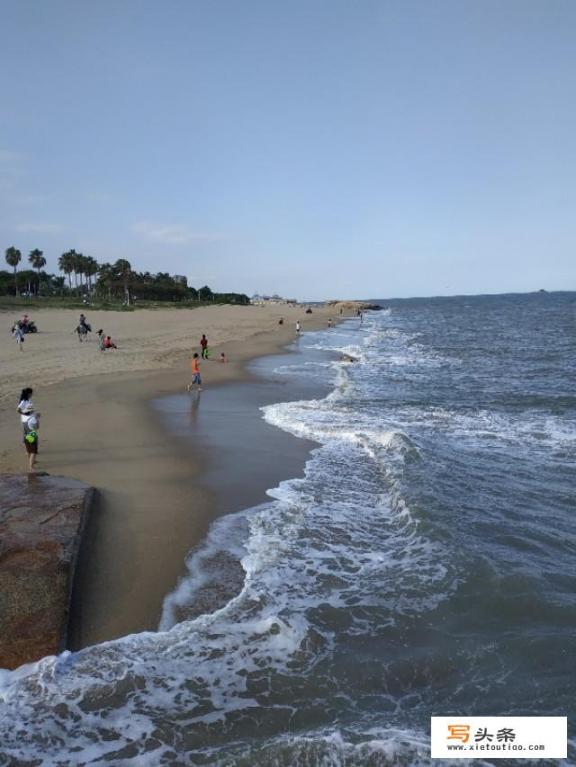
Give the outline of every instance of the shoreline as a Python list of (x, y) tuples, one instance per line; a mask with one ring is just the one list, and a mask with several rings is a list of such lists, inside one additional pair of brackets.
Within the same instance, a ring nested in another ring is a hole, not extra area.
[[(76, 649), (131, 633), (157, 629), (165, 596), (174, 588), (185, 571), (185, 555), (201, 542), (216, 515), (214, 492), (198, 483), (197, 478), (205, 468), (206, 454), (194, 446), (183, 449), (181, 441), (170, 435), (152, 406), (153, 399), (183, 391), (189, 378), (188, 361), (177, 361), (168, 369), (116, 373), (71, 378), (38, 391), (38, 407), (43, 413), (39, 470), (83, 480), (97, 489), (98, 498), (85, 533), (78, 563), (70, 626), (69, 647)], [(204, 383), (208, 389), (226, 383), (255, 380), (246, 366), (257, 358), (281, 352), (295, 336), (294, 323), (288, 320), (284, 326), (260, 330), (239, 341), (231, 339), (214, 349), (214, 355), (223, 349), (231, 361), (222, 365), (216, 358), (203, 364)], [(2, 462), (12, 471), (23, 468), (15, 418), (5, 418), (0, 430), (1, 445), (12, 444), (12, 449), (2, 452)], [(303, 324), (303, 330), (323, 328), (334, 307), (320, 309)]]
[[(308, 380), (302, 381), (292, 376), (286, 378), (275, 369), (296, 364), (300, 367), (312, 358), (318, 358), (318, 350), (304, 350), (295, 344), (249, 363), (252, 379), (224, 383), (191, 398), (178, 394), (156, 400), (154, 405), (162, 415), (165, 426), (188, 449), (197, 443), (194, 452), (202, 468), (194, 486), (210, 495), (212, 515), (210, 525), (216, 522), (234, 525), (233, 519), (238, 513), (243, 519), (248, 511), (272, 504), (274, 496), (268, 493), (283, 483), (304, 478), (304, 470), (312, 450), (320, 446), (318, 442), (296, 436), (268, 422), (262, 415), (262, 407), (284, 402), (324, 398), (332, 389), (331, 385)], [(242, 568), (233, 566), (221, 582), (216, 574), (216, 583), (209, 580), (191, 602), (186, 597), (188, 585), (195, 582), (195, 567), (186, 556), (183, 566), (183, 583), (173, 601), (165, 602), (161, 625), (165, 628), (194, 615), (213, 612), (228, 601), (243, 588), (245, 572)], [(207, 529), (189, 555), (204, 556), (207, 537), (214, 545), (219, 537)], [(223, 573), (230, 564), (225, 556), (219, 563), (218, 572)]]
[[(70, 647), (74, 650), (128, 634), (158, 629), (164, 600), (186, 573), (185, 561), (188, 553), (202, 542), (217, 515), (215, 491), (200, 483), (210, 460), (204, 446), (172, 435), (152, 402), (163, 397), (186, 393), (184, 384), (173, 385), (174, 370), (155, 375), (156, 382), (139, 393), (139, 402), (131, 407), (140, 433), (145, 429), (147, 446), (139, 458), (140, 464), (136, 483), (128, 476), (99, 493), (94, 514), (89, 522), (79, 561), (70, 622)], [(226, 365), (214, 361), (202, 365), (204, 391), (253, 380), (246, 368), (256, 357), (277, 354), (291, 339), (279, 339), (270, 332), (270, 338), (258, 339), (263, 348), (257, 354), (249, 343), (249, 353)], [(176, 378), (183, 382), (189, 377), (187, 364)], [(129, 373), (127, 385), (138, 385)], [(123, 563), (117, 560), (120, 549), (124, 557)], [(90, 566), (99, 563), (98, 572)]]

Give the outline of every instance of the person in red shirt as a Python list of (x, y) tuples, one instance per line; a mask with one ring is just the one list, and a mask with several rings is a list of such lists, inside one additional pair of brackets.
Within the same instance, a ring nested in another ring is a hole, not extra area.
[(208, 339), (207, 339), (205, 334), (203, 334), (200, 341), (200, 345), (202, 350), (202, 358), (204, 359), (208, 359)]
[(117, 345), (113, 342), (110, 336), (105, 336), (103, 343), (103, 348), (106, 349), (118, 349)]

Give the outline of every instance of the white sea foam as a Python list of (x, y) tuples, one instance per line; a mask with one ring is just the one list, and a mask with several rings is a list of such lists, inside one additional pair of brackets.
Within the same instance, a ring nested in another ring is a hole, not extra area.
[(463, 445), (490, 444), (511, 447), (516, 446), (523, 451), (529, 443), (534, 449), (548, 450), (552, 448), (573, 447), (576, 441), (576, 423), (569, 423), (565, 418), (544, 413), (525, 411), (517, 414), (511, 413), (500, 413), (484, 408), (470, 408), (464, 413), (438, 406), (414, 407), (400, 407), (396, 406), (394, 410), (394, 420), (403, 424), (406, 429), (439, 432), (458, 439)]
[[(316, 767), (434, 767), (437, 761), (430, 758), (429, 735), (408, 729), (372, 727), (359, 730), (332, 729), (315, 732), (279, 736), (244, 755), (241, 750), (232, 748), (226, 759), (218, 762), (219, 767), (233, 763), (236, 767), (246, 767), (253, 764), (264, 764), (279, 767), (295, 767), (299, 765), (310, 765)], [(447, 767), (461, 767), (461, 760), (444, 759), (441, 763)], [(481, 759), (468, 761), (478, 767), (488, 767), (488, 763)]]
[[(122, 750), (135, 748), (140, 765), (170, 759), (173, 746), (154, 735), (164, 717), (185, 717), (188, 726), (214, 727), (226, 717), (265, 706), (270, 693), (247, 682), (261, 673), (281, 672), (285, 677), (306, 675), (332, 650), (333, 636), (324, 626), (311, 624), (310, 613), (330, 603), (332, 609), (351, 609), (350, 636), (374, 631), (375, 625), (353, 611), (363, 606), (383, 608), (380, 619), (384, 625), (400, 613), (434, 607), (448, 588), (447, 572), (439, 546), (423, 537), (395, 481), (394, 460), (403, 461), (403, 450), (413, 449), (406, 434), (362, 421), (349, 407), (348, 398), (355, 395), (351, 366), (337, 365), (336, 391), (324, 400), (272, 406), (265, 411), (267, 420), (296, 434), (316, 439), (323, 444), (311, 457), (303, 480), (289, 480), (269, 492), (272, 502), (217, 522), (203, 547), (188, 558), (188, 575), (165, 601), (161, 633), (132, 636), (72, 654), (47, 659), (11, 674), (4, 673), (2, 693), (7, 708), (0, 719), (3, 754), (22, 759), (36, 759), (51, 765), (73, 741), (78, 766), (100, 758), (120, 765), (133, 759)], [(222, 561), (236, 578), (232, 597), (223, 586), (227, 599), (216, 609), (177, 623), (179, 614), (197, 603), (201, 593), (216, 580), (215, 572)], [(365, 360), (371, 330), (367, 329), (364, 347), (348, 344), (332, 347)], [(417, 589), (417, 583), (436, 583), (436, 589)], [(382, 493), (383, 471), (390, 490)]]
[[(239, 766), (257, 764), (386, 767), (431, 765), (427, 735), (416, 730), (387, 727), (328, 728), (289, 734), (295, 716), (309, 704), (314, 715), (337, 699), (351, 694), (330, 664), (345, 640), (381, 643), (383, 634), (397, 622), (428, 614), (453, 593), (458, 576), (449, 544), (430, 535), (405, 493), (404, 480), (407, 463), (422, 461), (421, 437), (429, 430), (441, 430), (462, 439), (540, 439), (539, 428), (553, 440), (564, 439), (563, 424), (552, 419), (526, 426), (481, 410), (464, 414), (419, 402), (389, 406), (382, 376), (401, 382), (405, 371), (418, 376), (452, 362), (421, 345), (417, 336), (387, 325), (394, 315), (382, 314), (376, 319), (300, 338), (301, 344), (355, 356), (359, 362), (283, 366), (278, 374), (333, 372), (335, 390), (325, 399), (275, 404), (262, 409), (266, 421), (291, 433), (320, 443), (310, 456), (302, 478), (286, 480), (268, 491), (269, 502), (216, 521), (203, 545), (187, 558), (187, 575), (165, 601), (160, 632), (139, 634), (0, 674), (0, 759), (31, 761), (43, 765), (66, 764), (72, 744), (74, 764), (194, 764), (199, 754), (204, 763)], [(402, 715), (402, 693), (379, 692), (396, 716)], [(286, 733), (258, 742), (260, 720), (273, 732)], [(411, 711), (419, 691), (407, 694), (406, 709)], [(350, 699), (345, 708), (348, 716), (358, 702)]]
[(333, 362), (327, 361), (310, 361), (303, 363), (285, 364), (279, 365), (273, 368), (272, 373), (278, 375), (294, 376), (295, 375), (315, 378), (319, 377), (324, 378), (326, 374), (332, 367)]

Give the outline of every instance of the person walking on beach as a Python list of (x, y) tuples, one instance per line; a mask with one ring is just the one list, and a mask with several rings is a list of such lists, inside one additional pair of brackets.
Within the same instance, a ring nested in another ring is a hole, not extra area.
[(204, 359), (208, 359), (208, 340), (205, 334), (203, 334), (200, 341), (201, 350), (202, 358)]
[(296, 330), (297, 334), (299, 334), (301, 330), (300, 322), (298, 320), (296, 323)]
[(332, 326), (332, 320), (330, 317), (328, 320), (328, 328), (331, 328)]
[(187, 385), (187, 390), (189, 393), (194, 385), (197, 387), (197, 391), (201, 391), (202, 387), (201, 386), (202, 381), (201, 381), (199, 357), (198, 353), (194, 353), (191, 362), (192, 377), (192, 381)]
[(40, 413), (37, 413), (31, 398), (33, 393), (33, 389), (28, 387), (22, 390), (17, 410), (21, 417), (21, 421), (23, 428), (23, 441), (26, 452), (28, 456), (29, 466), (29, 471), (33, 472), (38, 451), (38, 433)]
[(23, 331), (17, 322), (12, 326), (12, 333), (16, 341), (18, 349), (23, 352), (24, 335)]

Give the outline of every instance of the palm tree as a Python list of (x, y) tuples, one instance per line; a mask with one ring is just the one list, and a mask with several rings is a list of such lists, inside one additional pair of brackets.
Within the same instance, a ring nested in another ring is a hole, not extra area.
[(71, 249), (63, 254), (59, 262), (60, 269), (69, 275), (69, 279), (70, 289), (72, 289), (70, 273), (74, 273), (75, 283), (75, 287), (78, 288), (78, 278), (80, 275), (80, 287), (83, 288), (82, 278), (84, 266), (84, 257), (81, 253), (77, 253), (75, 249)]
[(132, 276), (132, 270), (131, 265), (126, 259), (120, 259), (115, 262), (113, 267), (118, 277), (121, 281), (123, 285), (126, 305), (130, 306), (130, 296), (129, 283)]
[(40, 295), (40, 272), (42, 268), (46, 265), (46, 260), (43, 256), (43, 252), (38, 249), (34, 249), (29, 253), (28, 259), (33, 268), (38, 270), (38, 283), (37, 294)]
[(69, 285), (70, 290), (72, 290), (71, 278), (71, 274), (74, 269), (73, 259), (72, 255), (73, 251), (69, 251), (64, 253), (59, 257), (58, 262), (58, 267), (64, 274), (68, 275)]
[(107, 263), (99, 264), (98, 272), (97, 285), (96, 283), (97, 292), (100, 292), (100, 289), (107, 289), (108, 295), (108, 300), (112, 301), (112, 290), (114, 282), (114, 269), (111, 264)]
[(78, 276), (81, 272), (81, 262), (80, 260), (82, 256), (73, 249), (72, 248), (69, 252), (70, 260), (72, 265), (72, 269), (74, 273), (75, 281), (75, 287), (78, 288)]
[(80, 278), (80, 284), (81, 292), (84, 293), (85, 282), (86, 281), (82, 279), (86, 276), (86, 270), (87, 266), (86, 262), (86, 258), (83, 254), (79, 253), (77, 255), (77, 270), (79, 274)]
[(21, 252), (12, 246), (6, 250), (5, 255), (5, 259), (8, 265), (12, 266), (14, 270), (15, 288), (15, 295), (18, 296), (17, 268), (18, 264), (21, 260)]
[(84, 272), (88, 279), (88, 283), (89, 291), (92, 292), (92, 282), (91, 278), (96, 275), (99, 271), (99, 265), (95, 258), (87, 255), (84, 259)]

